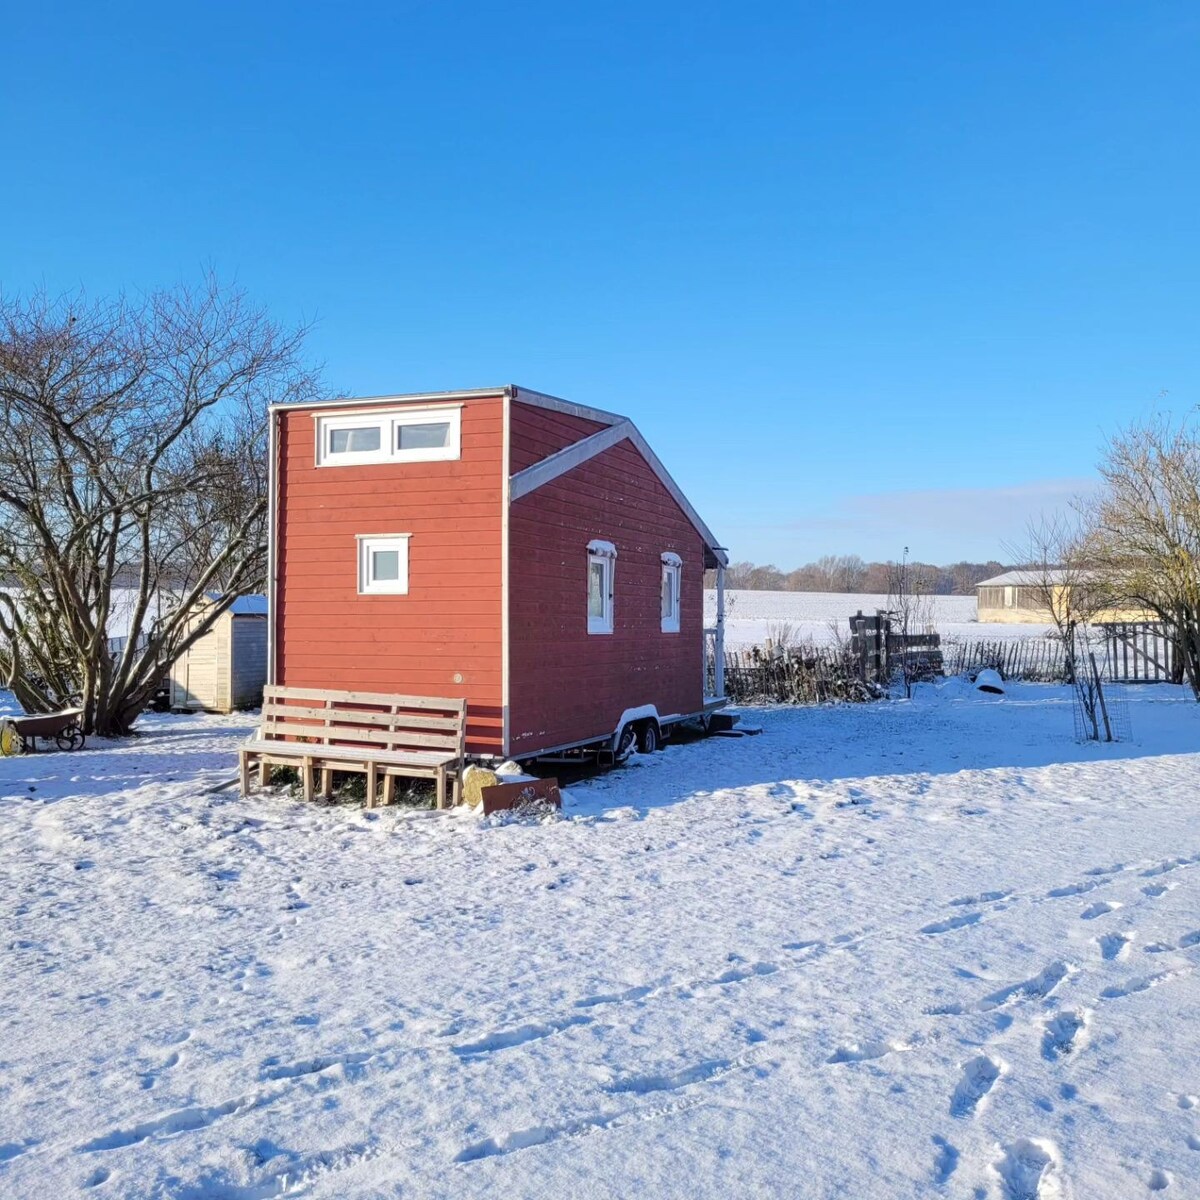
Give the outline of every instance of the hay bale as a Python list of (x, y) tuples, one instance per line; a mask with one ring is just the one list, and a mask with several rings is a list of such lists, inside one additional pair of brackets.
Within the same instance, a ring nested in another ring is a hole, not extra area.
[(494, 771), (472, 765), (467, 767), (464, 773), (462, 793), (464, 803), (473, 809), (479, 807), (482, 802), (482, 789), (495, 785), (500, 781)]

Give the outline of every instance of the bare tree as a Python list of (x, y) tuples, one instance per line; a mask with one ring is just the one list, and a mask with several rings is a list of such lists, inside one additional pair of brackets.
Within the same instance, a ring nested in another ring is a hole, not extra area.
[(1005, 552), (1022, 566), (1018, 587), (1027, 603), (1018, 602), (1018, 607), (1031, 607), (1048, 612), (1063, 647), (1071, 681), (1077, 680), (1081, 650), (1077, 643), (1082, 634), (1086, 644), (1086, 626), (1104, 604), (1104, 587), (1089, 559), (1087, 528), (1081, 519), (1057, 513), (1042, 516), (1028, 523), (1024, 544), (1005, 545)]
[(933, 632), (933, 612), (931, 582), (927, 568), (922, 564), (914, 564), (908, 561), (908, 548), (905, 546), (903, 560), (889, 564), (888, 591), (888, 610), (891, 620), (890, 642), (892, 638), (898, 639), (900, 676), (904, 687), (906, 698), (911, 698), (913, 684), (925, 675), (924, 657), (910, 647), (910, 639), (920, 634)]
[(1152, 611), (1171, 629), (1183, 664), (1185, 676), (1196, 698), (1200, 700), (1200, 431), (1194, 421), (1175, 423), (1162, 417), (1131, 428), (1113, 438), (1099, 467), (1104, 487), (1088, 511), (1091, 529), (1087, 550), (1113, 601)]
[[(28, 712), (49, 711), (74, 698), (83, 705), (86, 731), (122, 735), (150, 700), (169, 663), (207, 630), (238, 595), (262, 587), (265, 565), (267, 470), (266, 405), (315, 394), (315, 378), (300, 363), (304, 330), (285, 331), (237, 290), (223, 290), (211, 276), (201, 286), (152, 294), (139, 301), (0, 297), (0, 572), (0, 676)], [(119, 653), (110, 644), (110, 630), (119, 619), (130, 635)], [(196, 621), (197, 606), (213, 593), (218, 597)]]

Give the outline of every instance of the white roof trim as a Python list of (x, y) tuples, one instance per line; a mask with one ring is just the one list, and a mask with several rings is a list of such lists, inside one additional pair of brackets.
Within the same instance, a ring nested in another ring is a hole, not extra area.
[(631, 422), (624, 420), (572, 444), (513, 475), (510, 482), (510, 499), (515, 500), (550, 482), (601, 453), (625, 438), (632, 436), (637, 432)]
[[(510, 501), (514, 501), (543, 486), (627, 438), (631, 441), (689, 520), (705, 540), (707, 547), (722, 565), (729, 565), (726, 553), (633, 423), (625, 418), (616, 418), (616, 423), (559, 451), (513, 475), (510, 481)], [(522, 392), (518, 398), (528, 395)]]
[(597, 422), (601, 424), (612, 425), (625, 422), (627, 418), (611, 412), (575, 403), (519, 387), (514, 387), (512, 397), (515, 401)]
[(721, 565), (728, 566), (728, 555), (696, 511), (639, 431), (634, 426), (630, 439), (637, 448), (688, 518), (705, 540), (707, 547), (713, 554)]

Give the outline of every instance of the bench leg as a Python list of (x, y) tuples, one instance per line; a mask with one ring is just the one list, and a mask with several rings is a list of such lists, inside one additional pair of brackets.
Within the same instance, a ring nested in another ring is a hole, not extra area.
[(439, 810), (446, 808), (446, 770), (444, 766), (437, 768), (436, 783), (436, 805)]
[(396, 776), (390, 774), (384, 775), (383, 786), (383, 802), (385, 806), (389, 806), (395, 803), (396, 787)]
[(333, 792), (333, 770), (325, 768), (321, 773), (321, 788), (322, 796), (326, 799), (331, 799)]
[(271, 765), (264, 760), (260, 760), (259, 767), (259, 786), (264, 788), (268, 786), (270, 781)]
[(463, 785), (461, 768), (456, 769), (451, 781), (451, 802), (453, 806), (461, 805), (463, 801), (462, 789)]
[(373, 762), (367, 762), (366, 803), (368, 809), (375, 807), (376, 800), (377, 778), (377, 765)]
[(249, 754), (243, 750), (239, 755), (239, 779), (240, 793), (243, 798), (248, 795), (250, 786), (249, 779)]
[(315, 780), (315, 771), (312, 757), (304, 757), (302, 765), (303, 791), (303, 797), (305, 801), (310, 803), (314, 800)]

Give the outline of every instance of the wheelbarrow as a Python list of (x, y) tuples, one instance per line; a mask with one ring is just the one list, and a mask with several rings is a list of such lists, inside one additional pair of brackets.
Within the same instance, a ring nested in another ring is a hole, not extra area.
[(37, 739), (55, 742), (59, 749), (66, 751), (80, 749), (86, 743), (81, 721), (83, 710), (80, 706), (51, 713), (28, 716), (12, 716), (0, 718), (0, 755), (9, 756), (37, 750)]

